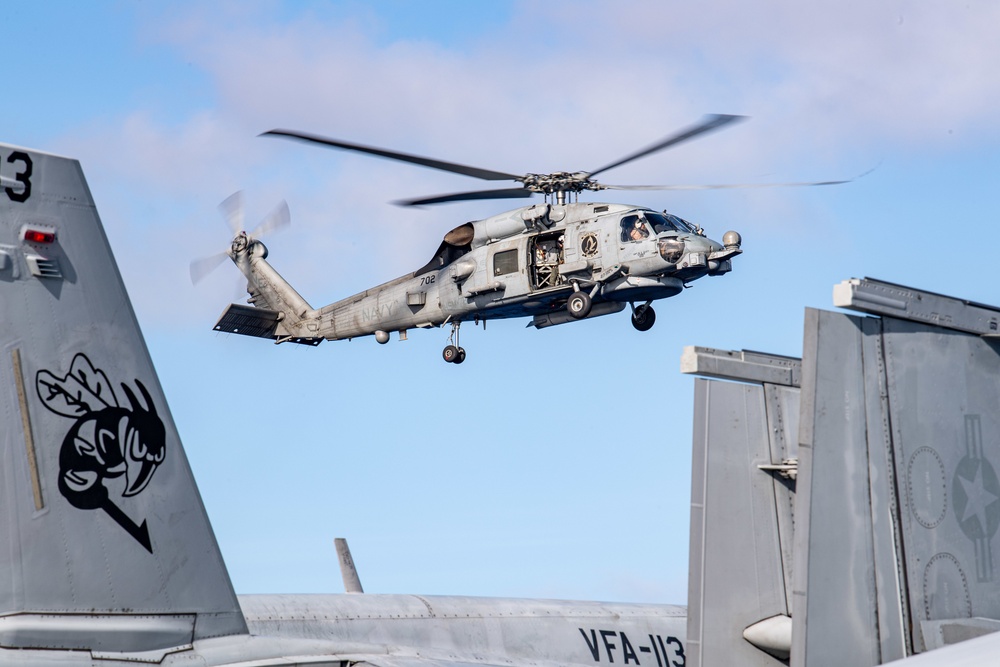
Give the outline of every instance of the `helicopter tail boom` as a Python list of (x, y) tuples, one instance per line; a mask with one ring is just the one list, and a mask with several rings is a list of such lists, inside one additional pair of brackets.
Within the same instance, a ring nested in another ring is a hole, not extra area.
[(277, 342), (294, 342), (316, 345), (324, 339), (319, 334), (319, 315), (303, 297), (266, 261), (267, 249), (261, 242), (243, 235), (237, 235), (228, 254), (247, 279), (248, 302), (251, 306), (232, 304), (226, 309), (215, 326), (215, 330), (257, 337), (272, 338)]

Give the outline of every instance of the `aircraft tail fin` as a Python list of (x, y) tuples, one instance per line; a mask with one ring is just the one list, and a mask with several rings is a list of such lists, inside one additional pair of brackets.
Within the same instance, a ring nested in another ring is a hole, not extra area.
[(739, 382), (696, 379), (689, 570), (688, 643), (689, 665), (731, 664), (780, 665), (789, 658), (791, 643), (791, 570), (783, 565), (791, 562), (795, 468), (790, 462), (796, 458), (801, 362), (797, 359), (744, 351), (734, 352), (688, 347), (682, 358), (682, 372)]
[(0, 558), (0, 646), (16, 648), (60, 648), (126, 652), (149, 651), (191, 643), (196, 639), (246, 633), (245, 623), (139, 327), (78, 161), (0, 144), (0, 409), (6, 417), (0, 454), (0, 537), (6, 545)]
[(348, 545), (345, 538), (335, 538), (335, 547), (337, 554), (344, 586), (346, 593), (353, 594), (359, 594), (364, 592), (362, 585)]
[(757, 354), (688, 348), (683, 361), (684, 371), (743, 383), (697, 379), (693, 461), (689, 622), (689, 664), (788, 664), (794, 667), (831, 662), (874, 666), (991, 632), (1000, 626), (1000, 579), (991, 547), (1000, 528), (1000, 482), (996, 471), (1000, 421), (995, 408), (1000, 399), (1000, 309), (867, 279), (844, 282), (835, 289), (835, 305), (881, 316), (869, 317), (806, 309), (802, 362)]

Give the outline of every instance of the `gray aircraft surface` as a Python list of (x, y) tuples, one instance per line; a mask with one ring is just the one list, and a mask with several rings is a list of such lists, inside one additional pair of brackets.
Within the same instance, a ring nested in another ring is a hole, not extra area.
[(702, 376), (695, 384), (687, 653), (690, 667), (734, 665), (813, 667), (824, 665), (872, 666), (898, 660), (905, 665), (1000, 665), (1000, 581), (993, 549), (1000, 522), (1000, 484), (996, 471), (1000, 448), (1000, 308), (870, 279), (851, 279), (834, 287), (834, 304), (866, 315), (806, 309), (802, 359), (752, 352), (689, 347), (682, 357), (682, 371)]
[(684, 664), (684, 607), (662, 605), (403, 595), (236, 596), (85, 179), (78, 161), (0, 143), (0, 325), (3, 429), (0, 498), (0, 664), (24, 666), (116, 665), (215, 666), (442, 667), (532, 665), (542, 667), (633, 663), (638, 667), (679, 667)]
[(995, 467), (1000, 451), (1000, 309), (868, 279), (836, 285), (833, 301), (867, 316), (806, 309), (802, 359), (753, 352), (687, 348), (681, 370), (696, 374), (688, 609), (668, 605), (363, 594), (346, 547), (337, 545), (348, 595), (235, 595), (80, 165), (75, 160), (0, 144), (0, 409), (5, 417), (0, 452), (0, 568), (0, 664), (33, 667), (159, 665), (269, 667), (300, 665), (335, 667), (661, 667), (877, 665), (899, 660), (901, 667), (993, 665), (1000, 650), (1000, 584), (992, 548), (1000, 525), (1000, 486)]
[[(404, 340), (409, 329), (452, 326), (448, 344), (442, 352), (446, 362), (463, 363), (466, 353), (459, 343), (460, 323), (531, 316), (530, 325), (541, 328), (619, 312), (631, 305), (633, 327), (644, 332), (652, 327), (656, 317), (651, 302), (676, 295), (698, 278), (728, 274), (732, 258), (741, 253), (741, 237), (735, 230), (724, 233), (721, 244), (708, 238), (700, 227), (672, 214), (630, 205), (572, 201), (581, 191), (753, 187), (746, 185), (682, 186), (627, 186), (602, 184), (593, 179), (598, 174), (720, 128), (743, 117), (729, 115), (713, 115), (640, 151), (589, 172), (516, 175), (473, 167), (286, 130), (264, 133), (396, 160), (488, 180), (508, 180), (520, 183), (520, 187), (474, 191), (407, 200), (402, 205), (424, 205), (466, 200), (524, 198), (543, 193), (546, 201), (460, 225), (447, 233), (431, 260), (417, 271), (315, 310), (266, 262), (267, 250), (257, 237), (265, 231), (288, 223), (288, 208), (282, 204), (253, 232), (246, 234), (238, 196), (223, 203), (235, 235), (227, 252), (192, 263), (191, 274), (194, 282), (229, 257), (247, 278), (250, 307), (234, 303), (226, 309), (214, 329), (286, 342), (310, 344), (373, 335), (380, 344), (388, 342), (393, 331)], [(826, 185), (838, 182), (767, 184), (783, 186)]]

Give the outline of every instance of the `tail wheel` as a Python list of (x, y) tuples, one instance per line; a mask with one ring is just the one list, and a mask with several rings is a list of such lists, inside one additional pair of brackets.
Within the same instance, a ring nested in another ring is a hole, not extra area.
[(635, 309), (632, 315), (632, 323), (635, 329), (639, 331), (648, 331), (655, 324), (655, 312), (651, 306), (645, 305), (641, 305)]
[[(451, 363), (462, 363), (456, 361), (460, 355), (460, 348), (453, 345), (447, 345), (443, 350), (442, 354), (444, 361)], [(463, 349), (461, 356), (464, 361), (464, 351)]]
[(587, 293), (580, 291), (574, 293), (568, 298), (566, 308), (570, 315), (578, 320), (586, 317), (590, 313), (592, 305), (592, 300)]

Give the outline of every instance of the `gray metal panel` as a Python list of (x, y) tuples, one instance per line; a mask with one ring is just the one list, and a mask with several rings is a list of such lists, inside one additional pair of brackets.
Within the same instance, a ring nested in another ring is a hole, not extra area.
[(768, 383), (795, 387), (799, 386), (801, 374), (801, 363), (799, 359), (744, 350), (738, 351), (727, 351), (695, 346), (686, 346), (683, 351), (681, 361), (681, 373), (758, 383)]
[(870, 502), (861, 322), (857, 318), (807, 308), (805, 318), (801, 414), (794, 547), (793, 633), (791, 666), (852, 665), (875, 665), (880, 663), (880, 649), (877, 632), (876, 593), (873, 569), (872, 510)]
[[(798, 442), (800, 399), (800, 390), (796, 387), (782, 387), (765, 383), (764, 390), (771, 459), (772, 463), (798, 459)], [(796, 481), (774, 474), (773, 479), (773, 488), (786, 602), (789, 614), (793, 614), (792, 601), (792, 582)]]
[(363, 642), (382, 647), (393, 653), (451, 660), (511, 665), (573, 664), (586, 667), (676, 667), (684, 665), (688, 651), (684, 644), (685, 608), (663, 605), (437, 596), (367, 594), (361, 595), (253, 595), (240, 597), (252, 634), (334, 641), (340, 654), (347, 652), (339, 646)]
[[(894, 456), (902, 503), (901, 522), (906, 559), (906, 582), (910, 603), (910, 623), (918, 629), (922, 621), (973, 617), (1000, 618), (1000, 573), (996, 565), (995, 538), (1000, 521), (1000, 489), (995, 468), (1000, 460), (1000, 356), (995, 345), (976, 336), (892, 318), (883, 318), (889, 404), (895, 445)], [(923, 649), (923, 640), (915, 630), (915, 650)]]
[(689, 575), (688, 654), (690, 666), (783, 664), (744, 640), (742, 633), (747, 626), (779, 614), (788, 614), (773, 480), (756, 466), (773, 462), (763, 387), (697, 379), (695, 387), (695, 410)]
[(881, 320), (864, 317), (861, 321), (864, 337), (862, 343), (864, 369), (866, 426), (868, 442), (873, 558), (878, 623), (877, 630), (881, 662), (902, 658), (912, 652), (909, 629), (905, 620), (908, 602), (902, 590), (902, 582), (904, 578), (898, 517), (900, 512), (889, 418), (888, 393), (881, 333)]
[(1000, 654), (1000, 631), (989, 634), (934, 650), (924, 654), (909, 657), (904, 660), (897, 661), (887, 664), (893, 667), (981, 667), (995, 665)]
[(981, 335), (997, 335), (1000, 331), (1000, 309), (995, 307), (872, 279), (866, 278), (848, 280), (834, 286), (833, 299), (835, 306), (852, 309), (868, 313), (893, 317)]
[(933, 650), (946, 646), (955, 644), (986, 635), (1000, 632), (1000, 620), (979, 618), (968, 618), (964, 619), (952, 619), (921, 622), (921, 635), (928, 650)]

